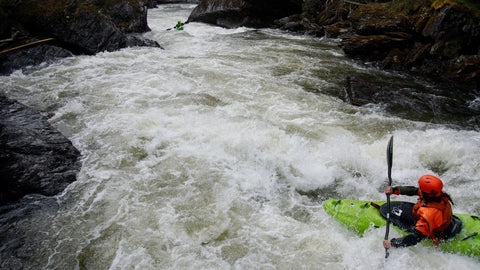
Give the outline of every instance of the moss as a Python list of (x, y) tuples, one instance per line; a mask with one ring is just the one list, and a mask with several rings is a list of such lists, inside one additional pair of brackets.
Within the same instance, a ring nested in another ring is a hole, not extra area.
[(387, 10), (388, 8), (388, 3), (371, 3), (371, 4), (359, 6), (358, 9), (359, 11), (367, 13), (376, 13), (380, 10)]
[(480, 3), (469, 0), (432, 0), (432, 7), (436, 9), (440, 9), (446, 5), (450, 5), (469, 12), (473, 14), (475, 17), (480, 18)]
[(425, 0), (421, 1), (415, 0), (405, 0), (401, 1), (393, 1), (388, 4), (396, 10), (400, 11), (400, 10), (404, 11), (413, 10), (419, 5), (425, 4), (425, 3), (429, 4), (430, 0)]

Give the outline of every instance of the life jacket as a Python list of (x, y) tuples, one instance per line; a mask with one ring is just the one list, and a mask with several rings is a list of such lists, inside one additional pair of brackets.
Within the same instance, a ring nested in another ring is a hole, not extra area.
[(427, 237), (429, 237), (433, 239), (436, 244), (436, 233), (441, 232), (447, 229), (451, 222), (453, 217), (451, 204), (448, 197), (442, 194), (439, 202), (427, 201), (420, 195), (415, 206), (413, 208), (412, 215), (417, 221), (415, 228)]

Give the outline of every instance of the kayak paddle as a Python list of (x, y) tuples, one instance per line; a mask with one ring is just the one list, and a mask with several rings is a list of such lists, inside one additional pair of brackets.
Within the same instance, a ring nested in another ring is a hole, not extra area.
[[(387, 156), (388, 176), (388, 186), (391, 186), (392, 184), (391, 172), (392, 168), (393, 152), (393, 137), (392, 135), (388, 143), (387, 150)], [(389, 233), (390, 217), (391, 208), (390, 205), (390, 194), (386, 194), (387, 200), (387, 210), (388, 208), (387, 216), (387, 220), (385, 236), (384, 240), (388, 240)], [(388, 258), (389, 254), (388, 248), (385, 248), (385, 258)]]

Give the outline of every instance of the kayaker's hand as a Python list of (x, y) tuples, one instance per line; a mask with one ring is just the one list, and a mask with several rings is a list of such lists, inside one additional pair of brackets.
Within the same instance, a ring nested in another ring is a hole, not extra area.
[(385, 194), (389, 195), (393, 194), (393, 190), (392, 186), (387, 186), (385, 189)]
[(389, 249), (391, 246), (391, 240), (383, 240), (383, 245), (385, 249)]

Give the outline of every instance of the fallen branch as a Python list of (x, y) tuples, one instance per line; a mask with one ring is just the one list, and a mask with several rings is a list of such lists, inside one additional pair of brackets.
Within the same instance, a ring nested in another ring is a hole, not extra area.
[(363, 3), (359, 3), (354, 1), (344, 0), (342, 1), (350, 4), (359, 5), (366, 5)]
[(0, 54), (6, 53), (12, 51), (23, 48), (27, 47), (41, 43), (47, 42), (55, 39), (53, 38), (48, 38), (46, 39), (40, 40), (25, 44), (12, 48), (7, 49), (2, 51), (0, 51)]

